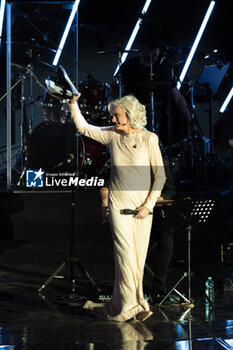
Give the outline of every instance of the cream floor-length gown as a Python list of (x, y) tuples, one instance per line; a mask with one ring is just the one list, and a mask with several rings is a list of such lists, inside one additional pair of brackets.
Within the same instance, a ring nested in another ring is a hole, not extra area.
[(144, 204), (151, 212), (160, 194), (166, 179), (157, 135), (146, 130), (137, 133), (127, 134), (121, 131), (117, 131), (114, 126), (106, 127), (99, 127), (88, 124), (81, 113), (78, 104), (70, 104), (71, 115), (79, 132), (107, 146), (109, 149), (111, 157), (111, 171), (109, 187), (109, 202), (110, 222), (113, 239), (115, 266), (115, 278), (112, 299), (103, 306), (94, 310), (97, 317), (117, 321), (125, 321), (130, 319), (143, 311), (149, 311), (149, 306), (147, 302), (144, 298), (143, 289), (143, 276), (144, 268), (148, 247), (152, 222), (152, 214), (143, 219), (137, 219), (130, 215), (122, 215), (119, 210), (126, 209), (135, 209)]

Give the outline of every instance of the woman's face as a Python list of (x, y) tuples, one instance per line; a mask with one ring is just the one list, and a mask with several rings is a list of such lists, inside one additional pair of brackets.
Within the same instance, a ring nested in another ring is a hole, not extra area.
[(117, 106), (112, 106), (110, 113), (111, 113), (112, 117), (112, 122), (115, 123), (115, 128), (118, 130), (127, 131), (129, 127), (129, 120), (126, 114), (121, 107)]

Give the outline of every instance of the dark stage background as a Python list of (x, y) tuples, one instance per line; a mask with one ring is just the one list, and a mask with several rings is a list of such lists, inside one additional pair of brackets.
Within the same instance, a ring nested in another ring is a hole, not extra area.
[[(111, 83), (117, 63), (117, 54), (113, 52), (119, 46), (125, 46), (144, 4), (143, 0), (115, 1), (107, 1), (81, 0), (79, 8), (78, 75), (77, 80), (80, 84), (91, 73), (100, 82)], [(11, 215), (14, 234), (9, 229), (7, 220), (3, 221), (7, 229), (1, 229), (2, 239), (26, 240), (17, 248), (20, 253), (18, 258), (36, 262), (43, 256), (43, 260), (46, 264), (59, 262), (69, 252), (70, 210), (70, 193), (19, 193), (18, 212)], [(70, 1), (56, 2), (52, 5), (42, 1), (34, 3), (15, 1), (12, 7), (12, 62), (24, 67), (31, 62), (35, 73), (43, 85), (46, 77), (54, 74), (53, 70), (42, 62), (51, 64), (59, 42), (70, 12)], [(218, 150), (223, 158), (232, 154), (232, 150), (228, 144), (228, 138), (233, 136), (230, 132), (232, 123), (232, 102), (225, 115), (220, 115), (218, 110), (232, 84), (232, 36), (231, 1), (218, 0), (187, 76), (188, 81), (195, 80), (203, 67), (214, 62), (204, 59), (205, 54), (210, 54), (221, 62), (230, 62), (231, 66), (220, 87), (214, 102), (214, 119)], [(153, 0), (144, 21), (150, 21), (152, 30), (181, 57), (186, 58), (210, 1), (200, 0), (193, 2), (182, 0)], [(92, 251), (96, 251), (95, 261), (112, 260), (111, 240), (108, 226), (100, 226), (100, 203), (98, 191), (83, 191), (77, 194), (75, 210), (75, 245), (81, 258), (87, 262), (91, 259)], [(221, 199), (216, 206), (216, 212), (210, 219), (208, 224), (195, 228), (193, 236), (193, 259), (219, 261), (221, 242), (232, 241), (232, 186), (228, 185), (231, 180), (227, 174), (227, 182), (221, 181), (221, 187), (214, 181), (216, 185), (213, 191)], [(76, 25), (74, 21), (59, 62), (64, 66), (71, 77), (75, 80), (75, 69)], [(19, 121), (20, 117), (20, 90), (16, 89), (13, 93), (14, 119), (12, 124), (13, 148), (16, 151), (20, 143)], [(39, 100), (34, 103), (33, 130), (43, 121), (43, 111), (40, 105), (40, 98), (44, 93), (38, 84), (34, 82), (33, 97)], [(197, 105), (197, 116), (206, 137), (208, 137), (208, 101), (195, 101)], [(6, 139), (6, 100), (0, 102), (0, 120), (1, 150), (4, 158)], [(0, 85), (2, 94), (6, 92), (5, 27), (4, 28), (0, 58), (1, 74)], [(187, 195), (198, 192), (207, 197), (210, 192), (208, 188), (209, 178), (201, 188), (193, 184), (181, 190)], [(181, 229), (176, 235), (176, 243), (174, 261), (179, 260), (179, 256), (184, 254), (184, 234)], [(34, 43), (35, 54), (32, 63), (28, 55), (29, 42)], [(14, 252), (4, 242), (2, 250), (7, 249), (10, 258), (15, 259)], [(29, 97), (29, 80), (27, 76), (25, 83), (25, 94), (27, 102)], [(1, 161), (1, 178), (5, 181), (6, 163)], [(2, 217), (8, 218), (10, 212), (3, 203)], [(16, 81), (20, 70), (12, 67), (13, 81)], [(104, 56), (97, 53), (103, 50), (109, 51)], [(16, 165), (16, 158), (13, 156), (12, 165)], [(225, 139), (226, 130), (230, 135)], [(133, 47), (137, 49), (137, 39)], [(213, 53), (213, 49), (218, 49), (218, 53)], [(7, 197), (3, 193), (2, 202)], [(220, 144), (224, 139), (224, 145)]]

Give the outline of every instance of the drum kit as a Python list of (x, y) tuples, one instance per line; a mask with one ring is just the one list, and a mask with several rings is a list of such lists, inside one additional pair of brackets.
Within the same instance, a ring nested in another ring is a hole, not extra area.
[[(77, 133), (76, 127), (70, 117), (70, 112), (67, 104), (68, 100), (72, 95), (64, 94), (64, 87), (58, 83), (54, 84), (53, 80), (47, 78), (46, 83), (47, 88), (41, 101), (40, 105), (43, 112), (43, 120), (32, 132), (29, 136), (27, 144), (27, 156), (28, 168), (35, 169), (41, 168), (45, 171), (49, 172), (53, 171), (59, 172), (63, 171), (76, 172), (90, 176), (97, 176), (104, 166), (107, 159), (107, 153), (104, 146), (95, 141)], [(91, 124), (100, 126), (109, 125), (109, 121), (105, 106), (107, 102), (109, 88), (108, 84), (89, 79), (78, 86), (81, 93), (80, 102), (80, 106), (85, 119)]]
[[(21, 96), (21, 107), (22, 111), (20, 139), (21, 148), (16, 153), (16, 173), (21, 175), (16, 180), (17, 186), (21, 186), (23, 182), (26, 169), (42, 169), (47, 172), (59, 173), (64, 172), (77, 173), (85, 177), (96, 176), (104, 172), (106, 167), (109, 167), (108, 162), (108, 154), (105, 147), (99, 143), (78, 133), (74, 123), (71, 119), (68, 103), (69, 99), (74, 95), (80, 94), (75, 88), (64, 68), (60, 65), (55, 71), (54, 67), (42, 61), (37, 56), (33, 63), (39, 63), (39, 66), (45, 65), (55, 73), (47, 78), (44, 85), (40, 83), (40, 87), (44, 90), (43, 96), (39, 96), (33, 100), (26, 106), (26, 100), (25, 96)], [(85, 118), (91, 125), (102, 126), (110, 125), (109, 114), (106, 107), (110, 89), (109, 84), (97, 81), (93, 74), (87, 76), (86, 80), (79, 82), (79, 90), (81, 94), (79, 102), (82, 112)], [(41, 122), (34, 128), (28, 127), (33, 124), (28, 121), (27, 113), (28, 107), (35, 102), (39, 102), (42, 118)], [(24, 86), (27, 74), (24, 74), (24, 79), (19, 79), (23, 89), (21, 87), (21, 95), (24, 90)], [(17, 64), (11, 64), (19, 69), (28, 71), (28, 68)], [(39, 81), (33, 72), (32, 76), (38, 84)], [(31, 73), (31, 64), (29, 70)]]

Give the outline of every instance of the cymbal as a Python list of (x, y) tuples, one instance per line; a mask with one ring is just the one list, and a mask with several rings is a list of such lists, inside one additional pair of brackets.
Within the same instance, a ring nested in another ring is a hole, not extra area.
[(52, 70), (55, 71), (56, 69), (56, 67), (46, 62), (41, 60), (41, 59), (37, 57), (34, 62), (43, 68), (47, 68)]
[(14, 45), (18, 45), (23, 47), (23, 49), (31, 49), (38, 52), (38, 51), (42, 50), (43, 51), (48, 51), (56, 53), (56, 50), (45, 46), (43, 46), (35, 42), (35, 40), (31, 39), (31, 40), (23, 42), (19, 41), (11, 41), (11, 44)]
[[(56, 71), (56, 67), (51, 65), (50, 64), (39, 59), (35, 59), (31, 62), (34, 63), (39, 64), (37, 65), (43, 68), (48, 68), (51, 72), (51, 69), (54, 73)], [(30, 68), (29, 67), (28, 65), (24, 65), (17, 63), (12, 62), (11, 65), (14, 68), (26, 70)], [(29, 62), (24, 62), (27, 63)]]
[[(46, 62), (41, 60), (38, 56), (33, 57), (29, 57), (28, 55), (21, 53), (18, 52), (14, 54), (14, 59), (15, 63), (12, 65), (19, 68), (27, 69), (27, 65), (29, 64), (34, 65), (54, 71), (55, 71), (56, 67)], [(23, 59), (23, 65), (18, 64), (18, 62), (22, 62)]]
[(102, 51), (98, 51), (97, 54), (108, 54), (123, 53), (137, 52), (141, 51), (138, 49), (134, 49), (126, 50), (119, 48), (115, 48), (117, 49)]
[[(23, 42), (19, 41), (11, 41), (11, 45), (20, 45), (24, 46), (29, 42), (27, 41)], [(7, 43), (7, 42), (8, 41), (4, 42)]]
[(56, 50), (48, 47), (46, 47), (36, 43), (36, 45), (35, 45), (37, 49), (38, 50), (42, 50), (49, 51), (55, 53), (56, 53)]

